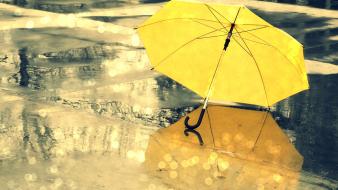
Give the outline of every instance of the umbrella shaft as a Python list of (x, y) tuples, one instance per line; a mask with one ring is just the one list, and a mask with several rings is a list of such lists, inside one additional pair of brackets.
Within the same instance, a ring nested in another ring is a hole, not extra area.
[(228, 35), (229, 40), (231, 36), (235, 25), (236, 24), (232, 23), (231, 26), (230, 30), (228, 34)]
[(208, 103), (209, 97), (209, 93), (204, 102), (203, 108), (201, 109), (206, 109)]
[(230, 42), (230, 37), (231, 39), (232, 34), (235, 24), (231, 24), (231, 27), (229, 32), (227, 36), (227, 38), (224, 45), (224, 52), (226, 50)]

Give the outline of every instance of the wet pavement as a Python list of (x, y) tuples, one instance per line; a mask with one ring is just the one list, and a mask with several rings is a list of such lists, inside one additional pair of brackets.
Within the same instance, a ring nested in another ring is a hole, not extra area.
[(280, 3), (295, 4), (299, 5), (308, 6), (319, 8), (330, 9), (338, 10), (338, 1), (336, 0), (324, 0), (320, 1), (312, 0), (262, 0), (265, 1)]
[[(9, 5), (0, 4), (0, 38), (1, 42), (0, 63), (0, 184), (6, 189), (112, 189), (184, 189), (184, 186), (175, 186), (175, 182), (148, 172), (145, 166), (149, 137), (159, 129), (174, 123), (187, 113), (198, 107), (201, 100), (199, 97), (175, 82), (155, 72), (150, 71), (147, 57), (133, 29), (159, 8), (161, 4), (138, 4), (138, 2), (100, 1), (53, 2), (17, 1), (22, 2), (21, 6), (40, 10), (29, 10)], [(274, 25), (282, 28), (299, 40), (304, 45), (306, 62), (309, 70), (310, 89), (277, 104), (273, 109), (273, 117), (288, 136), (304, 159), (303, 169), (299, 177), (295, 177), (297, 185), (288, 189), (336, 189), (338, 185), (338, 121), (337, 82), (338, 46), (337, 37), (338, 15), (324, 10), (315, 15), (316, 9), (306, 8), (289, 11), (290, 5), (281, 5), (279, 12), (273, 12), (275, 4), (263, 2), (265, 6), (248, 4), (253, 11)], [(259, 165), (247, 161), (233, 160), (234, 168), (242, 165), (249, 165), (250, 171), (259, 170), (272, 171)], [(221, 178), (216, 176), (203, 179), (203, 188), (207, 189)], [(174, 172), (171, 172), (170, 180), (176, 179)], [(272, 180), (279, 183), (280, 177), (276, 176)], [(243, 171), (233, 168), (234, 173)]]

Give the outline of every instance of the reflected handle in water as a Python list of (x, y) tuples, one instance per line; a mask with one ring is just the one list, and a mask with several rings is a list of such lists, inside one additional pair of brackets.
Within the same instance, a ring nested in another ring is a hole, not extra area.
[(196, 124), (194, 125), (190, 125), (189, 122), (190, 118), (188, 115), (185, 119), (185, 122), (184, 122), (187, 129), (193, 130), (194, 129), (198, 128), (200, 126), (204, 116), (205, 110), (206, 109), (202, 109), (201, 114), (200, 112), (199, 118)]

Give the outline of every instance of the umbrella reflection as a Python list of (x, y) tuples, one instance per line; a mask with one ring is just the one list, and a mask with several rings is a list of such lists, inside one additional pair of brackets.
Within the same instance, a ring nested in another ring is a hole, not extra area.
[[(279, 127), (272, 117), (270, 113), (261, 111), (246, 110), (242, 109), (218, 106), (209, 106), (200, 128), (196, 129), (196, 133), (199, 133), (203, 139), (204, 145), (200, 146), (198, 141), (194, 135), (185, 136), (182, 132), (185, 128), (183, 118), (168, 128), (161, 129), (156, 133), (151, 136), (146, 154), (146, 159), (145, 164), (152, 174), (161, 178), (179, 189), (189, 188), (194, 187), (200, 189), (206, 189), (224, 187), (234, 189), (295, 189), (297, 185), (299, 173), (303, 162), (303, 158), (289, 141), (287, 137)], [(198, 120), (200, 108), (189, 114), (192, 120)]]
[(27, 48), (22, 48), (19, 50), (20, 64), (20, 72), (19, 70), (20, 77), (20, 83), (19, 81), (20, 86), (22, 86), (27, 87), (29, 83), (29, 79), (30, 77), (27, 71), (27, 67), (29, 63), (28, 60), (26, 53), (27, 53)]

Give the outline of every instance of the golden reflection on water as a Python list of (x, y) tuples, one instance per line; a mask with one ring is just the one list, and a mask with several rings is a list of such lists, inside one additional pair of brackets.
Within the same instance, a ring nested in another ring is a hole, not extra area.
[[(271, 115), (264, 112), (245, 110), (214, 106), (209, 106), (207, 117), (202, 123), (202, 127), (196, 130), (202, 135), (205, 145), (200, 147), (196, 137), (191, 134), (187, 137), (183, 135), (184, 125), (184, 118), (172, 125), (153, 134), (150, 139), (145, 162), (146, 167), (152, 175), (162, 179), (166, 183), (171, 184), (178, 189), (272, 189), (296, 189), (299, 175), (303, 159), (284, 134), (275, 122), (271, 120)], [(189, 113), (192, 120), (197, 120), (199, 110)], [(275, 159), (275, 155), (278, 155), (278, 159)]]

